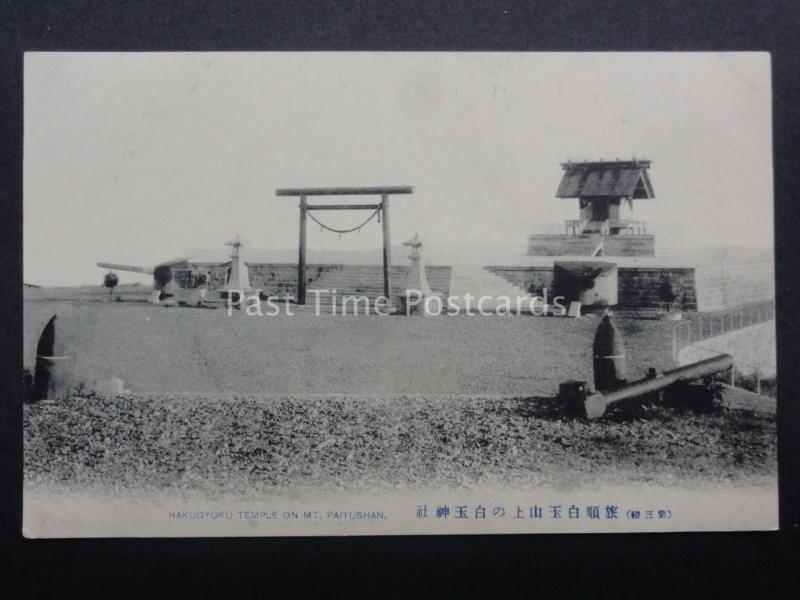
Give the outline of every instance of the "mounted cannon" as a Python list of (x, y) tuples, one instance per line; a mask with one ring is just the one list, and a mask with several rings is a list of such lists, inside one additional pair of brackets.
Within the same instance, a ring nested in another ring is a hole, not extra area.
[[(148, 301), (157, 304), (166, 299), (174, 299), (164, 305), (170, 306), (176, 303), (193, 306), (205, 303), (206, 297), (206, 284), (208, 280), (208, 273), (197, 272), (190, 268), (186, 259), (177, 258), (151, 268), (131, 265), (101, 262), (96, 263), (98, 267), (110, 269), (105, 278), (114, 277), (115, 285), (120, 281), (113, 271), (123, 271), (151, 275), (153, 276), (153, 290)], [(104, 286), (112, 288), (105, 279)]]
[[(680, 389), (682, 393), (688, 391), (686, 384), (730, 369), (734, 363), (733, 356), (726, 354), (720, 355), (658, 374), (654, 368), (650, 368), (646, 377), (637, 381), (629, 383), (624, 379), (624, 348), (619, 330), (613, 324), (607, 314), (600, 323), (595, 339), (594, 349), (595, 389), (591, 390), (588, 383), (584, 381), (568, 381), (560, 384), (558, 398), (564, 405), (569, 414), (595, 419), (604, 415), (607, 407), (613, 404), (655, 393), (670, 392)], [(600, 355), (605, 352), (611, 355)]]

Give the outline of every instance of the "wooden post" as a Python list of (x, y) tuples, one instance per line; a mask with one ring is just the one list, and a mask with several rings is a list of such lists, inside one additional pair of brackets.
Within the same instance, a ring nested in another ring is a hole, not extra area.
[(306, 197), (302, 195), (300, 199), (299, 238), (298, 273), (297, 286), (297, 303), (301, 305), (306, 305)]
[(389, 195), (383, 192), (381, 207), (382, 215), (383, 241), (383, 264), (384, 286), (384, 295), (388, 300), (391, 305), (392, 300), (391, 279), (391, 243), (389, 223)]

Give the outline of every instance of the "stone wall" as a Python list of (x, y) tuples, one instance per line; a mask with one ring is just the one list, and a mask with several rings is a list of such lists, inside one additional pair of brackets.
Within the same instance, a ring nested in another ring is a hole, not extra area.
[(591, 256), (602, 241), (604, 256), (655, 256), (655, 250), (654, 235), (634, 235), (590, 236), (531, 234), (528, 241), (528, 254), (534, 256)]
[[(669, 281), (677, 297), (675, 305), (685, 311), (697, 311), (697, 302), (695, 280), (695, 270), (691, 268), (667, 268), (661, 267), (643, 268), (618, 267), (618, 306), (622, 308), (645, 309), (658, 309), (664, 306), (659, 295), (659, 290), (664, 280)], [(543, 289), (548, 288), (552, 297), (553, 277), (553, 267), (518, 267), (488, 266), (484, 268), (503, 278), (510, 283), (533, 295), (543, 295)]]
[(685, 311), (697, 311), (697, 304), (695, 274), (695, 268), (666, 268), (662, 267), (640, 268), (622, 268), (618, 270), (619, 282), (618, 297), (619, 305), (626, 308), (642, 308), (646, 309), (661, 308), (665, 305), (659, 295), (659, 291), (664, 281), (668, 281), (676, 297), (675, 306)]
[(655, 239), (653, 235), (614, 235), (612, 236), (606, 236), (604, 242), (604, 256), (655, 256)]
[[(293, 264), (265, 263), (247, 264), (250, 283), (253, 288), (260, 289), (269, 295), (282, 296), (296, 294), (297, 284), (297, 265)], [(191, 263), (187, 266), (193, 271), (201, 273), (210, 272), (209, 289), (215, 289), (222, 288), (225, 284), (230, 263)], [(327, 271), (340, 268), (339, 266), (331, 265), (307, 265), (306, 270), (308, 284), (312, 283)]]
[[(333, 287), (343, 294), (378, 296), (382, 294), (383, 274), (382, 265), (307, 264), (306, 269), (306, 282), (309, 289), (314, 287), (318, 281), (322, 287)], [(249, 277), (251, 286), (271, 296), (297, 296), (297, 265), (289, 263), (247, 263)], [(230, 263), (204, 263), (194, 262), (175, 267), (187, 268), (197, 273), (210, 273), (209, 288), (213, 290), (224, 286)], [(426, 265), (426, 273), (431, 289), (447, 297), (449, 293), (452, 270), (451, 266)], [(396, 293), (405, 288), (409, 265), (394, 265), (391, 270), (393, 288)]]
[(568, 255), (585, 256), (591, 256), (599, 243), (599, 235), (596, 240), (593, 236), (578, 236), (558, 235), (534, 234), (529, 236), (528, 243), (528, 255), (537, 256), (564, 256)]

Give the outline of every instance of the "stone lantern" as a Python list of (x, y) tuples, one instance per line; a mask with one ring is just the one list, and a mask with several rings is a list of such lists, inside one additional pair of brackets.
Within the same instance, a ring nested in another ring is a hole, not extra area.
[[(413, 238), (402, 244), (410, 248), (409, 260), (410, 264), (408, 275), (404, 292), (400, 295), (405, 314), (414, 314), (425, 315), (438, 314), (444, 310), (441, 304), (441, 295), (432, 291), (428, 283), (422, 253), (423, 244), (416, 233)], [(438, 301), (426, 303), (426, 299), (437, 295)]]
[(428, 284), (422, 257), (422, 249), (423, 245), (416, 232), (413, 238), (403, 243), (404, 246), (408, 246), (411, 253), (407, 256), (410, 260), (410, 267), (408, 277), (406, 284), (406, 292), (413, 290), (420, 292), (423, 297), (430, 295), (432, 292)]
[(225, 244), (232, 247), (232, 251), (230, 255), (231, 260), (231, 264), (227, 274), (226, 282), (220, 291), (221, 298), (227, 299), (229, 294), (232, 295), (231, 304), (240, 305), (242, 298), (238, 297), (242, 294), (247, 294), (253, 296), (260, 294), (261, 290), (252, 287), (249, 280), (249, 274), (242, 250), (243, 244), (238, 235), (233, 239)]

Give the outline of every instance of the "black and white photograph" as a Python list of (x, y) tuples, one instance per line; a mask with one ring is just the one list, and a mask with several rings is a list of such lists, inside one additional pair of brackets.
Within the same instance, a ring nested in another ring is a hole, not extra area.
[(771, 61), (767, 52), (25, 52), (24, 61), (23, 246), (23, 534), (30, 538), (584, 533), (773, 530), (778, 528), (777, 365), (775, 311)]

